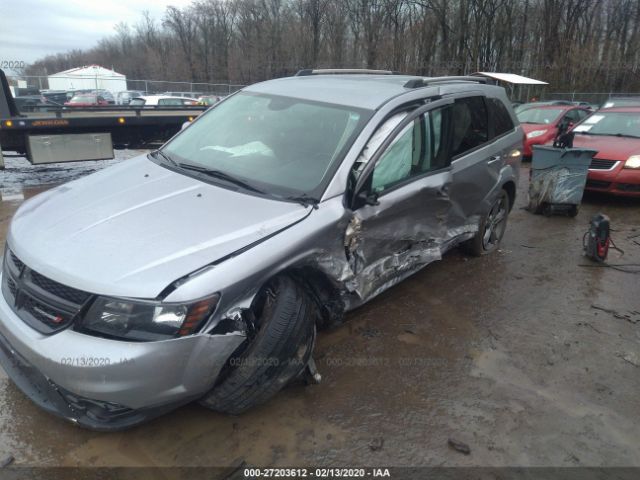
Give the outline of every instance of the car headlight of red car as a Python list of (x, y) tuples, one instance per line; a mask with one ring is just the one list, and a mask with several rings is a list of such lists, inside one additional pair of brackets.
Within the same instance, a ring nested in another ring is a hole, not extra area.
[(640, 155), (634, 155), (629, 157), (626, 161), (624, 165), (624, 168), (635, 169), (640, 169)]
[(527, 139), (530, 139), (538, 137), (543, 135), (547, 133), (549, 131), (547, 130), (535, 130), (528, 133), (527, 134)]

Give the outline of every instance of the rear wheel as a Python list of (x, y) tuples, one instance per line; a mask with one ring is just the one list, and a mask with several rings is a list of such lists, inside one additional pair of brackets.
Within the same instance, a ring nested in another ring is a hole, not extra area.
[(506, 229), (508, 215), (510, 207), (509, 196), (505, 190), (501, 190), (499, 195), (488, 214), (483, 217), (479, 225), (479, 229), (474, 238), (469, 241), (466, 245), (469, 252), (476, 256), (486, 255), (497, 249)]
[(579, 211), (578, 206), (574, 205), (571, 205), (568, 211), (568, 216), (571, 217), (575, 217), (578, 215)]
[(300, 285), (292, 278), (284, 274), (273, 279), (259, 295), (255, 301), (256, 332), (248, 341), (243, 351), (231, 358), (229, 364), (221, 374), (222, 380), (199, 402), (204, 406), (223, 413), (238, 414), (267, 401), (304, 370), (311, 356), (315, 340), (315, 327), (316, 309), (314, 303)]

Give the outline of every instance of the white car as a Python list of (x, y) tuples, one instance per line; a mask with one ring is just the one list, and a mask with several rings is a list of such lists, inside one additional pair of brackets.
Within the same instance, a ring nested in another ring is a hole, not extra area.
[(193, 98), (178, 97), (161, 95), (152, 95), (148, 96), (144, 96), (133, 98), (128, 105), (137, 107), (144, 106), (194, 106), (198, 104), (198, 100)]

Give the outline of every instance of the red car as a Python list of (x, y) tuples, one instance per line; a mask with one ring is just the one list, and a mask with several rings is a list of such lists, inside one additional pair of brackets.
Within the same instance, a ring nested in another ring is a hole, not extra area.
[(526, 135), (523, 154), (524, 158), (530, 158), (532, 154), (532, 145), (543, 145), (553, 141), (557, 134), (559, 126), (564, 125), (569, 129), (590, 115), (592, 112), (586, 108), (572, 105), (544, 105), (525, 109), (518, 112), (517, 116)]
[(589, 169), (586, 186), (586, 190), (600, 191), (625, 196), (640, 197), (640, 107), (618, 107), (599, 110), (572, 130), (575, 134), (573, 146), (597, 150)]
[(72, 98), (67, 102), (64, 103), (65, 106), (70, 107), (89, 107), (104, 106), (109, 105), (108, 101), (101, 96), (92, 94), (80, 94), (82, 95), (77, 95)]

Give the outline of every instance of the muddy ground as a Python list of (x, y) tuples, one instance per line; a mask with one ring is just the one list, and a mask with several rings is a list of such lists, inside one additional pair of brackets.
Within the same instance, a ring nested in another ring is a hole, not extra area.
[[(231, 465), (240, 461), (263, 466), (329, 465), (530, 466), (640, 466), (640, 275), (592, 266), (582, 255), (582, 238), (592, 213), (603, 212), (611, 217), (615, 242), (626, 254), (611, 254), (610, 263), (640, 264), (640, 202), (587, 195), (577, 218), (534, 216), (523, 209), (528, 172), (525, 168), (501, 251), (486, 258), (469, 258), (457, 250), (349, 315), (344, 326), (319, 335), (316, 357), (324, 381), (318, 386), (288, 388), (266, 405), (239, 417), (216, 414), (194, 404), (127, 432), (109, 434), (81, 430), (38, 409), (0, 372), (0, 459), (11, 454), (19, 465), (49, 466)], [(21, 199), (47, 188), (41, 184), (62, 182), (113, 162), (31, 167), (24, 160), (8, 158), (6, 171), (0, 173), (0, 237), (3, 241), (11, 217)], [(446, 446), (450, 437), (469, 444), (472, 453), (464, 455)]]

